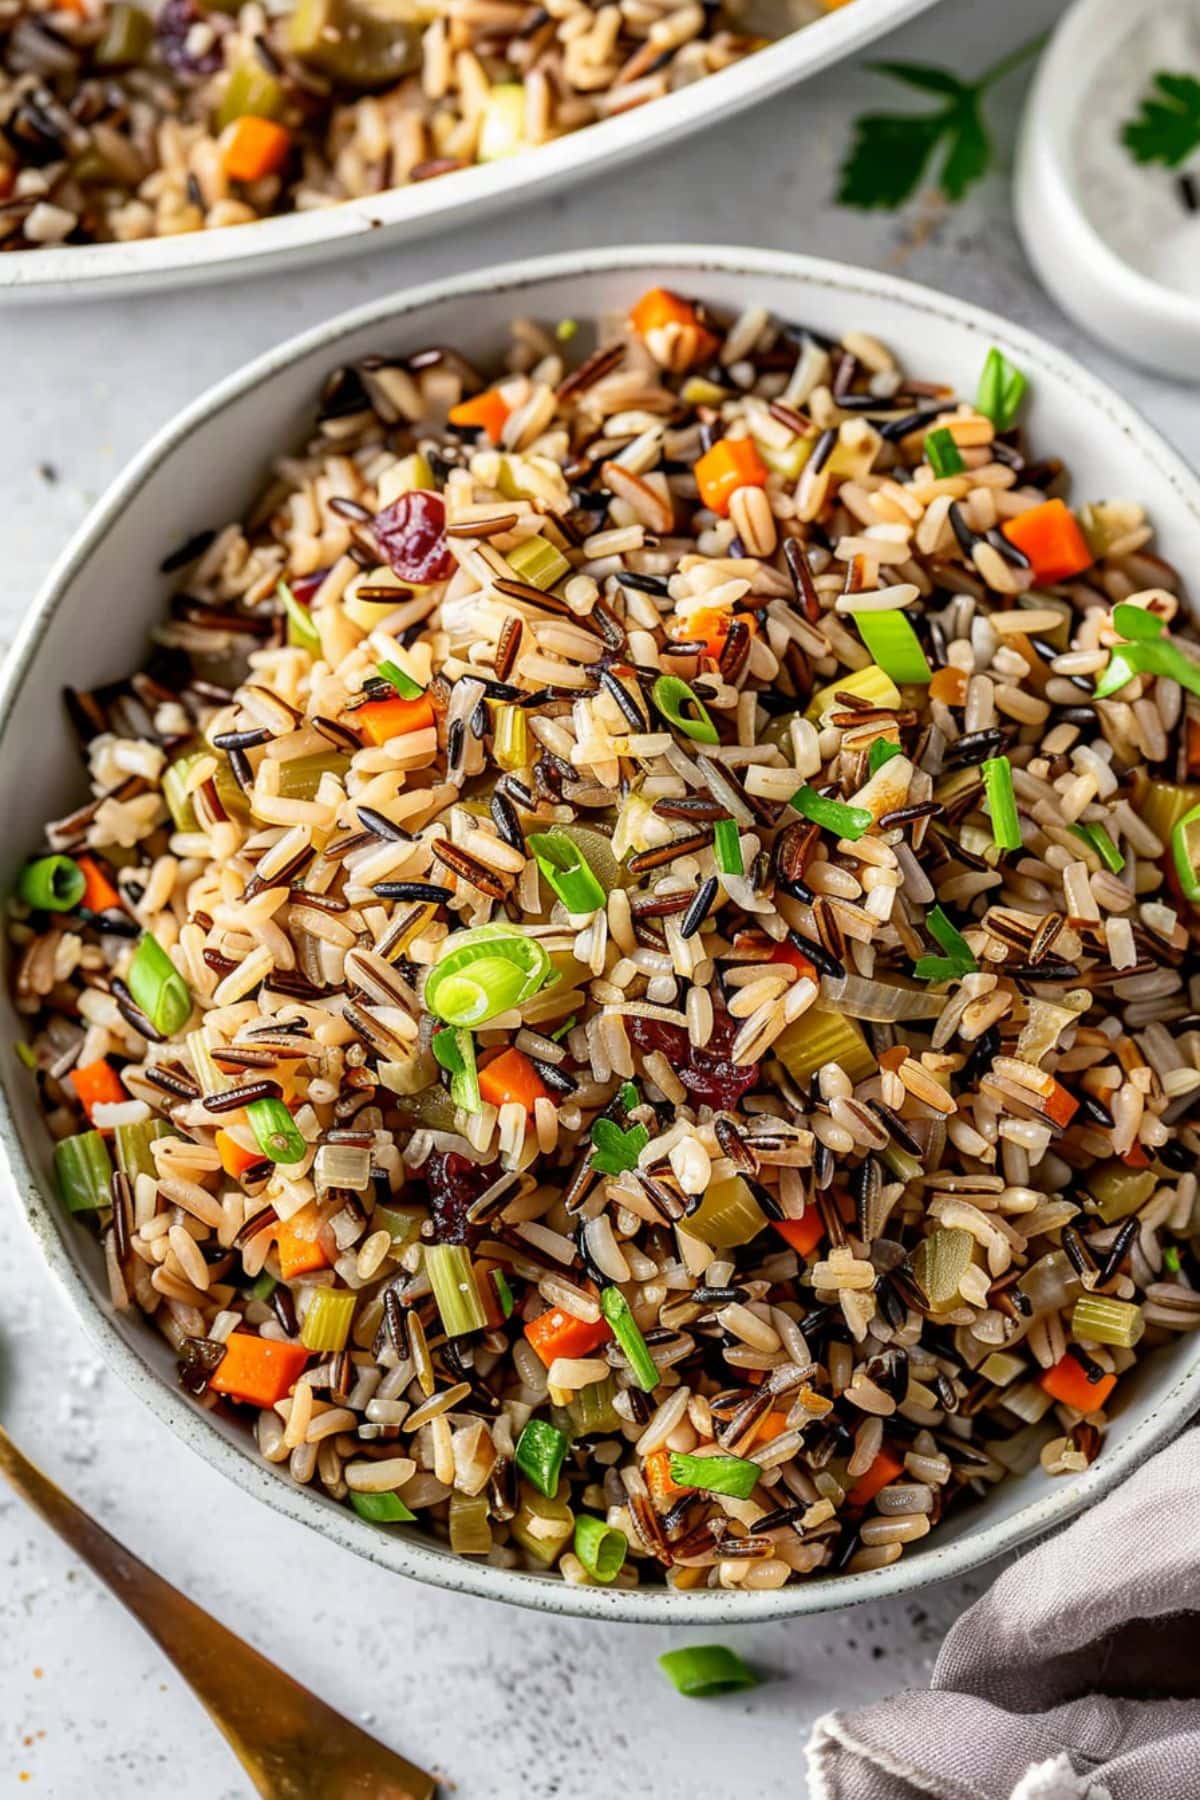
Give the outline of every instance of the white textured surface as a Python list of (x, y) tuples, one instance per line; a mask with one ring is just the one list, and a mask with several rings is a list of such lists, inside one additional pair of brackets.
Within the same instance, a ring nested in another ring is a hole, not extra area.
[[(178, 1445), (100, 1367), (84, 1336), (51, 1286), (12, 1207), (0, 1206), (0, 1415), (17, 1439), (107, 1525), (169, 1577), (339, 1706), (419, 1761), (445, 1770), (464, 1800), (603, 1800), (664, 1788), (701, 1799), (776, 1800), (804, 1794), (801, 1745), (815, 1713), (926, 1679), (940, 1636), (980, 1584), (941, 1587), (912, 1602), (722, 1635), (771, 1678), (752, 1694), (709, 1703), (680, 1701), (654, 1670), (653, 1657), (683, 1634), (552, 1620), (404, 1584), (356, 1562), (244, 1497)], [(953, 214), (919, 206), (902, 221), (842, 212), (827, 203), (850, 118), (865, 107), (892, 106), (895, 94), (863, 70), (841, 69), (694, 144), (464, 238), (308, 275), (161, 299), (7, 315), (0, 330), (0, 521), (3, 525), (0, 628), (8, 636), (68, 533), (131, 452), (185, 400), (248, 357), (335, 310), (419, 279), (520, 254), (619, 239), (653, 242), (700, 238), (799, 249), (902, 271), (1005, 312), (1073, 349), (1126, 393), (1188, 454), (1200, 450), (1193, 396), (1089, 349), (1033, 285), (1009, 222), (1006, 176), (998, 174)], [(17, 1503), (0, 1500), (0, 1795), (101, 1800), (239, 1800), (250, 1792), (224, 1745), (137, 1627)], [(1055, 18), (1054, 0), (950, 0), (879, 52), (977, 69)], [(1005, 157), (1012, 141), (1017, 84), (1008, 85), (993, 108)], [(120, 594), (96, 594), (96, 631)]]

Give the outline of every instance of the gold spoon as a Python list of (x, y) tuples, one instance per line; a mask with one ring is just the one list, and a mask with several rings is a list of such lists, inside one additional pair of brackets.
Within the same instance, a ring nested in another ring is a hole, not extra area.
[(248, 1772), (257, 1792), (268, 1800), (435, 1800), (436, 1778), (390, 1750), (343, 1717), (211, 1617), (124, 1548), (28, 1460), (0, 1426), (0, 1472), (41, 1517), (74, 1549), (140, 1622), (191, 1687)]

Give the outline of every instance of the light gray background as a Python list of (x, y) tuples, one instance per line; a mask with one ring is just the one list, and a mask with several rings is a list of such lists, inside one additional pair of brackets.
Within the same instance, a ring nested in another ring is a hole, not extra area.
[[(352, 1559), (241, 1494), (181, 1447), (106, 1373), (43, 1271), (13, 1207), (0, 1204), (0, 1413), (16, 1438), (102, 1520), (178, 1584), (344, 1710), (425, 1765), (446, 1770), (462, 1800), (607, 1800), (656, 1792), (700, 1800), (775, 1800), (804, 1794), (802, 1743), (818, 1712), (926, 1680), (942, 1633), (980, 1588), (979, 1580), (934, 1588), (917, 1602), (882, 1604), (820, 1619), (722, 1633), (771, 1679), (750, 1695), (701, 1704), (676, 1698), (652, 1660), (684, 1633), (553, 1620), (406, 1584)], [(0, 314), (0, 634), (9, 638), (66, 537), (127, 458), (181, 405), (240, 362), (338, 310), (417, 281), (526, 254), (606, 242), (699, 239), (799, 250), (890, 269), (1001, 311), (1070, 348), (1130, 397), (1186, 454), (1200, 451), (1194, 392), (1131, 371), (1086, 343), (1035, 286), (1011, 227), (1007, 177), (1024, 77), (993, 95), (999, 171), (953, 212), (923, 200), (900, 218), (849, 213), (830, 204), (835, 170), (856, 112), (911, 103), (863, 66), (847, 65), (664, 155), (447, 241), (417, 241), (410, 250), (228, 288)], [(0, 1795), (5, 1800), (239, 1800), (250, 1791), (221, 1740), (136, 1626), (17, 1503), (0, 1496)], [(946, 63), (972, 74), (1053, 21), (1061, 8), (1051, 0), (948, 0), (872, 54)], [(95, 595), (96, 632), (120, 594)]]

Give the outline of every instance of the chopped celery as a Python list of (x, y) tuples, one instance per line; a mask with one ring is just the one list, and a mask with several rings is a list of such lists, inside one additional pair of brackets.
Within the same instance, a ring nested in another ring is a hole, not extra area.
[(427, 458), (422, 452), (412, 452), (398, 461), (387, 473), (387, 497), (389, 504), (407, 492), (435, 490), (437, 485), (432, 467)]
[(835, 1063), (856, 1083), (867, 1078), (877, 1067), (876, 1061), (861, 1031), (854, 1022), (818, 1004), (811, 1008), (783, 1032), (772, 1047), (772, 1052), (784, 1066), (794, 1081), (804, 1083), (826, 1063)]
[(396, 1208), (377, 1205), (371, 1215), (371, 1227), (376, 1230), (382, 1229), (388, 1232), (394, 1246), (403, 1246), (419, 1238), (421, 1226), (428, 1215), (420, 1208)]
[(522, 1484), (522, 1503), (511, 1524), (511, 1535), (525, 1552), (543, 1566), (548, 1567), (554, 1563), (572, 1537), (575, 1519), (573, 1511), (564, 1500), (547, 1498), (527, 1484)]
[[(815, 433), (811, 436), (795, 437), (782, 448), (756, 437), (754, 443), (762, 460), (768, 469), (789, 481), (798, 481), (812, 453), (817, 437)], [(724, 397), (721, 391), (717, 390), (717, 405)]]
[(1150, 1199), (1158, 1185), (1158, 1179), (1152, 1169), (1139, 1170), (1128, 1167), (1117, 1158), (1094, 1166), (1085, 1177), (1086, 1187), (1096, 1202), (1099, 1215), (1106, 1224), (1112, 1224), (1137, 1212)]
[(239, 63), (230, 71), (223, 94), (216, 110), (215, 127), (219, 133), (236, 120), (247, 115), (275, 120), (284, 105), (284, 91), (279, 81), (258, 59), (248, 59)]
[(602, 1381), (590, 1384), (574, 1393), (565, 1410), (572, 1432), (578, 1437), (613, 1434), (621, 1431), (623, 1422), (612, 1404), (617, 1390), (614, 1376), (610, 1375)]
[(1071, 1331), (1076, 1338), (1102, 1344), (1131, 1349), (1138, 1343), (1145, 1329), (1145, 1321), (1141, 1306), (1097, 1295), (1085, 1295), (1076, 1300), (1071, 1319)]
[(153, 22), (148, 13), (138, 6), (119, 3), (111, 8), (103, 33), (91, 53), (95, 67), (106, 70), (126, 68), (144, 61), (154, 41)]
[(72, 1213), (95, 1210), (111, 1205), (111, 1179), (113, 1170), (103, 1138), (98, 1131), (87, 1131), (61, 1140), (55, 1145), (54, 1156), (55, 1171), (62, 1200)]
[(300, 1332), (300, 1341), (310, 1350), (321, 1352), (338, 1352), (344, 1348), (348, 1340), (357, 1298), (355, 1294), (323, 1287), (314, 1289)]
[(493, 1541), (489, 1518), (488, 1500), (485, 1495), (467, 1495), (455, 1490), (450, 1497), (448, 1513), (450, 1548), (459, 1555), (488, 1555), (492, 1549)]
[(518, 83), (500, 83), (493, 87), (485, 100), (477, 145), (477, 160), (484, 163), (510, 156), (525, 148), (525, 95), (523, 86)]
[(1135, 795), (1136, 810), (1147, 826), (1165, 846), (1169, 845), (1175, 827), (1188, 812), (1200, 803), (1200, 787), (1180, 785), (1155, 779), (1145, 783)]
[(469, 1251), (462, 1245), (434, 1244), (425, 1247), (423, 1265), (431, 1284), (443, 1327), (449, 1338), (484, 1329), (487, 1323), (486, 1311), (478, 1286)]
[(682, 1229), (706, 1243), (721, 1249), (732, 1248), (747, 1244), (765, 1228), (769, 1222), (742, 1176), (735, 1176), (727, 1180), (711, 1183), (697, 1208), (682, 1223)]
[(141, 1173), (155, 1178), (157, 1170), (151, 1148), (152, 1142), (174, 1135), (171, 1128), (163, 1119), (152, 1119), (138, 1124), (117, 1126), (114, 1133), (114, 1144), (118, 1166), (131, 1182)]
[(493, 709), (493, 754), (496, 764), (504, 771), (516, 771), (525, 767), (530, 761), (526, 712), (521, 706), (505, 703), (495, 703)]
[(565, 556), (545, 537), (535, 536), (523, 540), (507, 553), (507, 561), (519, 580), (548, 591), (571, 572), (571, 567)]
[(350, 759), (344, 752), (319, 752), (279, 763), (279, 793), (281, 797), (311, 801), (315, 798), (323, 776), (328, 772), (341, 779), (349, 768)]

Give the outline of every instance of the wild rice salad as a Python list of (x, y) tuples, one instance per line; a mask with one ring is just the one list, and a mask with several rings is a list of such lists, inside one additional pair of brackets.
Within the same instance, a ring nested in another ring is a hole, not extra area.
[(795, 1578), (888, 1565), (959, 1503), (1015, 1471), (1079, 1472), (1093, 1460), (1140, 1351), (1200, 1323), (1194, 1252), (1200, 1016), (1191, 1009), (1193, 904), (1200, 896), (1200, 651), (1137, 503), (1064, 504), (1062, 464), (1025, 446), (1021, 372), (992, 350), (974, 403), (900, 369), (878, 341), (852, 329), (836, 344), (749, 306), (736, 320), (656, 289), (575, 357), (576, 325), (517, 324), (508, 370), (489, 382), (454, 348), (367, 359), (330, 376), (307, 450), (284, 458), (248, 522), (190, 541), (167, 563), (182, 579), (145, 672), (67, 698), (95, 797), (50, 826), (10, 913), (16, 987), (66, 1206), (96, 1222), (116, 1308), (142, 1308), (176, 1349), (186, 1390), (249, 1419), (263, 1457), (376, 1521), (417, 1521), (459, 1553), (587, 1581), (774, 1589)]
[[(546, 0), (247, 0), (159, 0), (156, 7), (116, 0), (0, 0), (0, 250), (173, 235), (325, 206), (510, 155), (643, 104), (729, 65), (765, 43), (747, 16), (748, 0)], [(846, 0), (779, 0), (772, 8), (773, 36), (820, 16)]]

